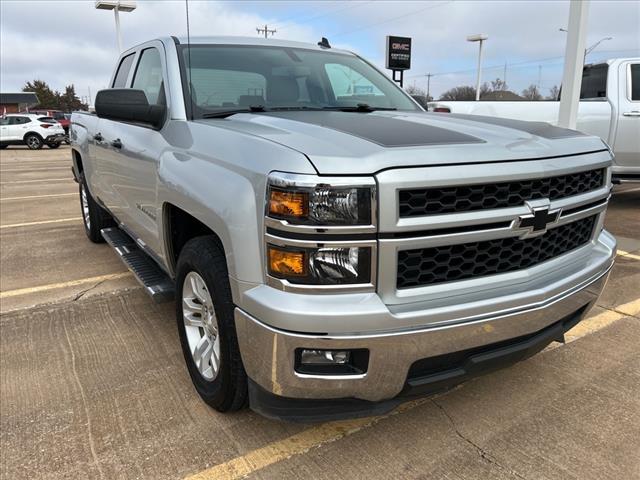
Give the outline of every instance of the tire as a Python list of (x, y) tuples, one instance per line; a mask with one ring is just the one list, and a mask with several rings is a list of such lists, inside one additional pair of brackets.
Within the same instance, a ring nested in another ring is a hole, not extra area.
[[(189, 374), (196, 390), (205, 403), (221, 412), (237, 411), (248, 404), (247, 377), (242, 362), (236, 334), (234, 318), (234, 305), (232, 301), (225, 256), (213, 236), (202, 236), (188, 241), (181, 251), (177, 264), (176, 287), (176, 316), (181, 345)], [(199, 349), (203, 351), (202, 355), (193, 354)], [(200, 358), (198, 364), (196, 358)]]
[(109, 227), (115, 226), (115, 222), (108, 212), (101, 207), (93, 198), (88, 190), (84, 174), (81, 174), (79, 180), (79, 194), (81, 211), (85, 232), (90, 241), (94, 243), (104, 243), (104, 239), (101, 234), (101, 229)]
[(42, 148), (43, 146), (43, 141), (41, 137), (39, 135), (31, 133), (32, 134), (28, 134), (24, 137), (24, 141), (28, 148), (32, 150), (38, 150)]
[(0, 149), (6, 149), (8, 146), (9, 145), (0, 145)]
[(47, 144), (49, 148), (54, 149), (55, 149), (59, 148), (61, 144), (59, 143), (51, 143)]

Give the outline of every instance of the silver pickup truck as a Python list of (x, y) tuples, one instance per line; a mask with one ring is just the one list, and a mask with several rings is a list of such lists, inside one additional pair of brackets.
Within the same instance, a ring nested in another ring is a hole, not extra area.
[(373, 414), (387, 411), (409, 395), (424, 395), (451, 387), (472, 376), (522, 360), (564, 336), (594, 305), (606, 282), (615, 257), (616, 240), (602, 228), (611, 186), (612, 153), (599, 138), (541, 123), (483, 117), (460, 117), (426, 113), (383, 73), (355, 54), (332, 48), (325, 39), (317, 45), (281, 41), (222, 37), (182, 39), (167, 37), (145, 43), (122, 53), (109, 87), (96, 95), (96, 114), (73, 114), (71, 130), (73, 164), (87, 236), (94, 242), (107, 240), (157, 301), (175, 298), (179, 336), (190, 377), (203, 400), (219, 411), (237, 410), (247, 404), (264, 415), (292, 420), (316, 420)]

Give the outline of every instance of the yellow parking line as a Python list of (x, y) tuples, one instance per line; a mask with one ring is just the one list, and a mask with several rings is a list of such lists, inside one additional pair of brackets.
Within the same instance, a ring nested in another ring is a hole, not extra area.
[(72, 192), (74, 193), (51, 194), (28, 196), (16, 197), (0, 198), (0, 202), (5, 201), (28, 200), (33, 199), (48, 198), (52, 197), (73, 196), (78, 196), (78, 192)]
[(72, 217), (70, 218), (66, 218), (51, 220), (31, 222), (21, 223), (16, 224), (0, 225), (0, 229), (5, 229), (23, 227), (40, 225), (49, 224), (59, 223), (82, 220), (82, 217)]
[(185, 480), (229, 480), (242, 478), (261, 469), (296, 455), (303, 454), (316, 447), (339, 440), (372, 426), (381, 420), (413, 409), (430, 401), (432, 398), (422, 398), (403, 403), (391, 412), (385, 415), (374, 417), (325, 423), (308, 429), (292, 436), (252, 451), (244, 455), (187, 477)]
[(615, 306), (614, 310), (623, 314), (631, 316), (640, 316), (640, 298), (633, 301), (616, 307)]
[(48, 179), (28, 180), (22, 180), (6, 182), (0, 182), (0, 185), (23, 184), (32, 183), (57, 182), (62, 181), (74, 181), (73, 177), (66, 177), (62, 178), (52, 178)]
[(636, 260), (640, 260), (640, 256), (622, 250), (618, 250), (617, 255)]
[(107, 281), (126, 277), (131, 275), (130, 271), (129, 272), (119, 273), (92, 277), (75, 280), (64, 282), (45, 285), (5, 291), (0, 293), (0, 299), (42, 292), (57, 289)]
[(4, 173), (25, 172), (43, 171), (56, 170), (69, 170), (72, 168), (69, 166), (57, 166), (53, 167), (30, 168), (14, 169), (0, 169), (0, 174)]

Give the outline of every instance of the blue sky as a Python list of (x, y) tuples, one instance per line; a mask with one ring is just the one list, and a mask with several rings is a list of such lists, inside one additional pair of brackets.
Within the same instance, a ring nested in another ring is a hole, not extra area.
[[(566, 34), (557, 30), (567, 25), (569, 1), (487, 1), (445, 0), (423, 1), (236, 1), (210, 2), (190, 0), (192, 35), (257, 35), (255, 28), (266, 23), (277, 30), (276, 38), (316, 42), (325, 35), (333, 45), (353, 50), (384, 68), (384, 37), (389, 34), (413, 37), (413, 63), (411, 71), (406, 73), (406, 83), (426, 88), (426, 73), (432, 72), (431, 91), (436, 96), (455, 85), (474, 84), (478, 45), (465, 42), (467, 34), (486, 33), (490, 37), (486, 43), (484, 65), (483, 79), (489, 80), (504, 76), (504, 64), (507, 63), (507, 83), (518, 92), (529, 85), (539, 83), (545, 95), (552, 85), (560, 83)], [(59, 1), (1, 0), (0, 5), (0, 90), (17, 91), (26, 81), (38, 77), (60, 90), (65, 84), (74, 83), (80, 95), (94, 94), (107, 83), (117, 55), (113, 17), (110, 12), (94, 10), (94, 1)], [(640, 2), (636, 0), (590, 1), (587, 44), (591, 44), (606, 36), (615, 37), (601, 44), (588, 58), (591, 63), (618, 56), (640, 56)], [(184, 35), (186, 31), (184, 0), (137, 0), (138, 7), (134, 12), (122, 15), (123, 42), (127, 47), (154, 37), (171, 34)], [(47, 20), (47, 28), (24, 28), (24, 11), (34, 11)]]

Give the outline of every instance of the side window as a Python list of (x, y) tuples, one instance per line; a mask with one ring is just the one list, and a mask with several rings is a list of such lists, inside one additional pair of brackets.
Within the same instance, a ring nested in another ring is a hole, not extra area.
[(630, 64), (631, 74), (631, 81), (630, 92), (632, 101), (640, 101), (640, 63)]
[(339, 64), (325, 64), (325, 70), (335, 97), (339, 101), (342, 99), (361, 99), (366, 102), (367, 97), (376, 96), (380, 96), (384, 97), (384, 94), (372, 83), (357, 72), (345, 65)]
[(122, 59), (118, 68), (115, 78), (113, 82), (112, 88), (126, 88), (126, 81), (128, 77), (134, 58), (134, 54), (130, 54)]
[(23, 117), (19, 116), (17, 117), (10, 117), (10, 125), (19, 125), (29, 123), (32, 121), (27, 117)]
[(608, 64), (600, 64), (598, 65), (588, 66), (584, 67), (582, 78), (582, 83), (581, 88), (580, 99), (587, 99), (606, 98)]
[(135, 72), (132, 88), (142, 90), (145, 92), (149, 104), (160, 104), (164, 105), (166, 103), (165, 98), (162, 71), (162, 66), (159, 51), (155, 48), (149, 48), (142, 51), (138, 65)]
[(9, 124), (9, 122), (10, 118), (8, 117), (0, 117), (0, 126), (10, 125)]

